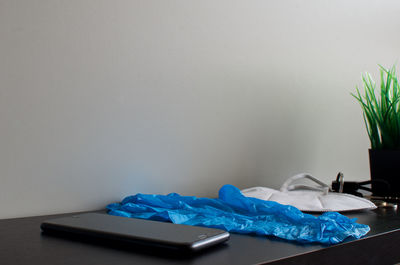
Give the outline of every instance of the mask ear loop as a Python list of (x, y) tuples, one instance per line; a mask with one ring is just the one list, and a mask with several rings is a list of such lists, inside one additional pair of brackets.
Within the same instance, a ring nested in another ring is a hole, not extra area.
[[(299, 174), (292, 177), (285, 181), (280, 190), (280, 191), (284, 192), (291, 191), (299, 189), (305, 189), (312, 190), (321, 191), (325, 194), (324, 195), (328, 194), (328, 192), (332, 190), (329, 188), (331, 187), (326, 184), (315, 178), (309, 174), (305, 173), (301, 174)], [(299, 180), (302, 179), (308, 179), (318, 184), (320, 186), (312, 186), (301, 184), (291, 184), (295, 181)]]

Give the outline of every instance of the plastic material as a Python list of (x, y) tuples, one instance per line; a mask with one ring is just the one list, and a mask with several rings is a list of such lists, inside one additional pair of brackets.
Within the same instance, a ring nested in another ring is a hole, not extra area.
[(317, 217), (304, 213), (292, 206), (287, 206), (271, 201), (267, 201), (243, 196), (239, 189), (231, 185), (225, 185), (219, 190), (219, 199), (201, 198), (189, 196), (184, 196), (174, 193), (167, 195), (153, 195), (139, 194), (127, 197), (120, 203), (114, 203), (107, 206), (109, 214), (113, 215), (161, 221), (168, 221), (173, 223), (224, 229), (230, 232), (246, 234), (271, 235), (281, 238), (305, 243), (310, 242), (317, 242), (325, 244), (336, 244), (349, 237), (354, 238), (359, 238), (365, 235), (370, 230), (369, 226), (356, 223), (356, 219), (351, 219), (335, 212), (325, 213)]

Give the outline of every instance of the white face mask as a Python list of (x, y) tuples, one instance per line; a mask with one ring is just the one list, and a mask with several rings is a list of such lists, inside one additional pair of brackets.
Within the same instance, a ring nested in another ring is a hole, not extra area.
[[(280, 191), (265, 187), (256, 187), (245, 189), (241, 191), (244, 196), (257, 198), (259, 199), (273, 201), (286, 205), (290, 205), (295, 207), (302, 211), (311, 212), (316, 212), (339, 211), (337, 212), (369, 209), (373, 209), (377, 208), (375, 204), (366, 199), (352, 195), (343, 193), (331, 192), (329, 186), (308, 174), (305, 173), (294, 176), (288, 179), (281, 187)], [(314, 185), (294, 184), (294, 181), (308, 179), (314, 182)]]

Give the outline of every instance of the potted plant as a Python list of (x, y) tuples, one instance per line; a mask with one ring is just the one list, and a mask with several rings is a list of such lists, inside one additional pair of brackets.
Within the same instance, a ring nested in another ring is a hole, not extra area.
[(357, 94), (352, 94), (358, 101), (362, 107), (363, 115), (367, 131), (371, 144), (369, 151), (370, 173), (371, 173), (372, 189), (374, 195), (387, 196), (400, 196), (400, 99), (400, 85), (395, 73), (395, 66), (388, 70), (380, 65), (380, 89), (376, 90), (376, 85), (370, 74), (366, 73), (362, 78), (364, 89), (364, 94), (360, 93), (359, 87), (356, 88)]

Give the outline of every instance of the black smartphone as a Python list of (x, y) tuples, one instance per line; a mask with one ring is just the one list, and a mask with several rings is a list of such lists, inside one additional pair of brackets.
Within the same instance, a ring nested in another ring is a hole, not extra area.
[(231, 235), (228, 232), (217, 229), (155, 221), (140, 219), (130, 218), (98, 213), (87, 213), (58, 218), (45, 221), (41, 224), (42, 232), (54, 235), (74, 235), (90, 239), (99, 239), (126, 244), (138, 244), (142, 246), (156, 247), (166, 249), (171, 249), (183, 251), (196, 251), (227, 241)]

